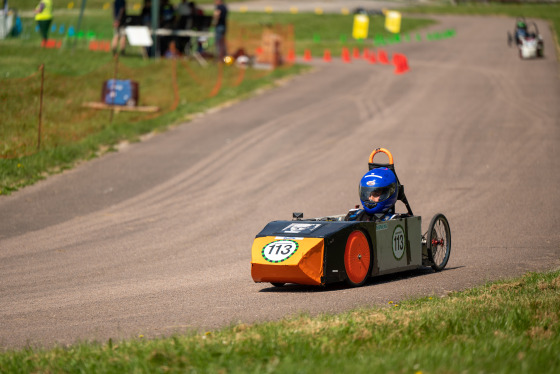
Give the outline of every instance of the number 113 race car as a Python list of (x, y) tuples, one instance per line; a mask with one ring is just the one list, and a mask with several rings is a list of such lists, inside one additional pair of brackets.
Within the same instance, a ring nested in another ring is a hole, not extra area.
[[(451, 248), (451, 232), (447, 218), (439, 212), (430, 220), (427, 233), (421, 234), (421, 217), (413, 214), (405, 194), (396, 174), (391, 153), (387, 149), (379, 148), (370, 153), (369, 170), (360, 181), (360, 198), (364, 209), (352, 209), (347, 214), (307, 219), (303, 219), (303, 213), (294, 213), (291, 221), (274, 221), (269, 223), (257, 234), (252, 246), (251, 265), (252, 279), (256, 282), (268, 282), (277, 287), (290, 283), (305, 285), (324, 285), (343, 281), (353, 287), (362, 286), (370, 277), (431, 266), (436, 271), (443, 271), (449, 259)], [(389, 158), (389, 164), (373, 163), (374, 155), (384, 152)], [(407, 209), (407, 213), (395, 213), (395, 204), (399, 200)]]

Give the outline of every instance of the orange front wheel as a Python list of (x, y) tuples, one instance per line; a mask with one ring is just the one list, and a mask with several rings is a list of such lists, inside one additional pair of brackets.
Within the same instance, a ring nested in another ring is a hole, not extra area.
[(344, 259), (345, 268), (347, 276), (347, 282), (350, 286), (355, 287), (363, 285), (366, 281), (371, 271), (372, 263), (373, 263), (369, 243), (365, 235), (362, 231), (356, 230), (349, 235), (345, 248)]

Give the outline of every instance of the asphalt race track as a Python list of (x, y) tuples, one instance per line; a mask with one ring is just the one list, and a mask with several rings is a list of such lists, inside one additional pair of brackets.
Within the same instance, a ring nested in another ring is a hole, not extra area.
[[(272, 320), (299, 313), (335, 313), (363, 306), (386, 306), (389, 302), (422, 295), (443, 295), (487, 282), (560, 267), (559, 196), (560, 92), (559, 67), (550, 30), (543, 21), (537, 22), (545, 42), (545, 59), (520, 61), (514, 48), (507, 47), (506, 32), (514, 27), (514, 20), (506, 17), (449, 17), (438, 17), (441, 23), (421, 33), (456, 29), (456, 37), (443, 40), (400, 43), (384, 48), (389, 55), (395, 52), (406, 54), (411, 71), (397, 76), (392, 65), (372, 64), (362, 60), (324, 62), (315, 57), (316, 70), (250, 99), (209, 113), (185, 124), (89, 162), (0, 199), (0, 348), (5, 349), (33, 345), (71, 344), (76, 341), (118, 339), (142, 335), (150, 337), (191, 330), (205, 331), (234, 323)], [(438, 274), (428, 269), (372, 279), (363, 288), (287, 286), (281, 289), (253, 282), (250, 275), (250, 248), (255, 235), (272, 219), (290, 219), (293, 211), (303, 211), (306, 217), (344, 213), (358, 203), (357, 185), (366, 168), (370, 152), (379, 146), (392, 150), (399, 176), (415, 214), (422, 216), (424, 229), (433, 215), (441, 211), (450, 219), (453, 243), (448, 269)]]

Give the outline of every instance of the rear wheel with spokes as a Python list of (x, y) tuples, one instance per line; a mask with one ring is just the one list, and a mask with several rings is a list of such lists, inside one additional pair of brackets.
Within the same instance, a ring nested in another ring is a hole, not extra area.
[(426, 241), (428, 251), (428, 257), (431, 263), (432, 268), (436, 271), (440, 271), (444, 269), (449, 259), (451, 248), (451, 234), (449, 224), (447, 218), (442, 214), (438, 212), (432, 219), (429, 225)]

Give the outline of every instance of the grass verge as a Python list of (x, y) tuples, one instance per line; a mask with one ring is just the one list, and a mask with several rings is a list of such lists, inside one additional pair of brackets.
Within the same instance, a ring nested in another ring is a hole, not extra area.
[[(356, 47), (360, 48), (373, 47), (376, 39), (390, 42), (395, 39), (395, 35), (386, 30), (384, 26), (385, 20), (383, 16), (371, 16), (369, 21), (368, 40), (356, 40), (352, 39), (353, 15), (330, 14), (300, 13), (296, 14), (282, 13), (236, 13), (232, 15), (232, 20), (244, 25), (293, 24), (295, 37), (295, 50), (297, 55), (303, 56), (305, 50), (309, 50), (314, 57), (322, 57), (326, 49), (330, 50), (332, 56), (340, 56), (342, 51), (343, 47), (351, 48)], [(403, 36), (437, 23), (427, 18), (414, 18), (406, 17), (402, 19), (401, 32)]]
[[(0, 136), (3, 141), (0, 147), (4, 157), (0, 161), (0, 194), (8, 194), (12, 191), (41, 179), (50, 174), (72, 167), (75, 162), (99, 156), (100, 149), (111, 150), (120, 140), (137, 141), (141, 135), (153, 131), (160, 131), (176, 123), (188, 121), (189, 116), (219, 105), (225, 102), (249, 96), (260, 88), (274, 85), (275, 80), (304, 71), (306, 67), (296, 65), (271, 71), (243, 70), (215, 65), (204, 68), (191, 63), (173, 60), (163, 60), (139, 67), (129, 67), (124, 64), (119, 65), (119, 78), (138, 80), (140, 87), (140, 104), (160, 107), (158, 113), (121, 112), (112, 116), (110, 112), (81, 107), (83, 103), (100, 101), (99, 97), (103, 81), (112, 77), (113, 66), (110, 61), (87, 74), (75, 77), (53, 73), (45, 73), (45, 90), (41, 132), (41, 146), (38, 150), (38, 123), (37, 119), (40, 81), (36, 75), (33, 79), (15, 79), (4, 82), (0, 95), (9, 94), (16, 100), (0, 100), (0, 108), (4, 116)], [(213, 88), (219, 83), (221, 88), (217, 94), (213, 94)]]
[(135, 372), (228, 373), (459, 373), (558, 373), (560, 367), (560, 270), (544, 273), (529, 273), (520, 278), (492, 283), (463, 292), (455, 292), (443, 297), (426, 297), (398, 303), (389, 302), (387, 308), (361, 309), (338, 315), (322, 315), (314, 318), (302, 315), (274, 322), (251, 325), (239, 325), (217, 331), (150, 340), (141, 338), (127, 341), (83, 344), (44, 350), (29, 348), (0, 354), (0, 366), (3, 372), (97, 372), (112, 373)]
[[(554, 30), (553, 31), (556, 36), (556, 44), (560, 39), (560, 3), (543, 3), (539, 4), (531, 3), (517, 3), (511, 4), (487, 2), (489, 3), (473, 2), (462, 2), (456, 5), (438, 5), (403, 8), (402, 11), (407, 14), (429, 14), (433, 15), (440, 14), (469, 15), (501, 15), (513, 17), (519, 17), (543, 19), (549, 21)], [(506, 35), (506, 31), (513, 31), (515, 25), (512, 19), (511, 30), (504, 30), (504, 39)]]
[[(78, 21), (78, 12), (68, 10), (55, 15), (56, 28), (50, 35), (63, 43), (60, 49), (38, 49), (40, 39), (31, 18), (24, 19), (24, 30), (20, 38), (13, 38), (1, 41), (0, 68), (0, 111), (3, 115), (0, 130), (0, 195), (5, 195), (54, 173), (70, 168), (78, 161), (96, 157), (100, 149), (109, 150), (118, 142), (124, 140), (135, 141), (143, 134), (156, 130), (160, 131), (173, 124), (186, 121), (189, 115), (203, 111), (227, 101), (245, 97), (262, 87), (274, 85), (274, 80), (303, 72), (307, 67), (296, 65), (284, 67), (271, 72), (248, 69), (243, 73), (232, 67), (220, 71), (218, 65), (212, 64), (204, 68), (193, 62), (162, 60), (143, 60), (137, 48), (128, 48), (126, 56), (121, 58), (117, 70), (119, 79), (134, 79), (140, 83), (140, 105), (158, 106), (161, 110), (156, 114), (122, 112), (111, 117), (109, 112), (83, 108), (82, 103), (99, 101), (103, 81), (113, 77), (116, 68), (110, 54), (88, 50), (88, 38), (74, 39), (59, 35), (57, 30), (63, 25), (65, 30)], [(243, 26), (277, 24), (293, 24), (297, 51), (300, 56), (306, 48), (321, 56), (325, 48), (332, 48), (335, 57), (344, 45), (340, 35), (349, 35), (353, 19), (351, 15), (317, 15), (313, 13), (288, 14), (276, 13), (231, 13), (231, 19), (235, 25)], [(100, 3), (94, 3), (96, 10), (87, 10), (81, 24), (85, 34), (107, 39), (111, 29), (110, 9), (98, 10)], [(433, 22), (425, 20), (404, 20), (403, 31), (412, 31)], [(42, 71), (37, 68), (44, 65), (44, 91), (41, 127), (39, 131), (39, 109)], [(381, 20), (378, 16), (370, 25), (370, 30), (386, 36)], [(347, 39), (348, 47), (364, 44)], [(220, 90), (214, 90), (220, 79)]]

